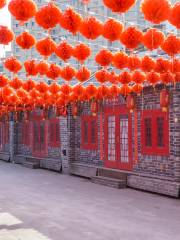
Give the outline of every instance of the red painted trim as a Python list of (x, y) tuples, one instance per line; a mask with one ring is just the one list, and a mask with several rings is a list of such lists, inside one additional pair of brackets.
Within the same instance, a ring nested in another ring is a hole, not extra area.
[[(104, 131), (105, 135), (105, 156), (106, 154), (105, 162), (105, 166), (109, 168), (113, 168), (125, 170), (132, 170), (133, 165), (132, 156), (132, 117), (127, 108), (125, 108), (127, 107), (123, 105), (121, 106), (109, 107), (105, 108), (105, 127)], [(122, 115), (127, 115), (128, 117), (128, 135), (129, 155), (129, 162), (127, 163), (122, 163), (121, 161), (120, 150), (120, 119)], [(114, 161), (109, 161), (108, 158), (108, 117), (110, 117), (111, 116), (115, 116), (115, 139), (116, 151), (115, 156), (116, 154)]]
[[(53, 118), (55, 119), (50, 119), (49, 122), (49, 146), (52, 147), (60, 147), (60, 130), (59, 119), (57, 118)], [(56, 136), (58, 130), (58, 136), (59, 136), (57, 140)], [(58, 128), (57, 130), (57, 126), (58, 124)]]
[[(151, 110), (146, 110), (142, 112), (141, 121), (141, 133), (142, 151), (141, 149), (142, 154), (147, 155), (161, 155), (168, 156), (169, 154), (169, 112), (165, 113), (160, 109), (153, 110), (155, 109)], [(145, 124), (144, 122), (146, 118), (150, 118), (152, 123), (152, 145), (151, 147), (147, 147), (145, 143)], [(158, 132), (157, 125), (157, 118), (160, 117), (164, 118), (164, 124), (163, 128), (164, 132), (163, 131), (164, 137), (164, 146), (162, 147), (158, 147), (157, 144), (157, 136)]]
[[(97, 150), (98, 148), (98, 126), (97, 128), (98, 122), (98, 117), (96, 116), (84, 115), (86, 116), (81, 116), (81, 147), (82, 149), (91, 150)], [(92, 121), (95, 121), (96, 125), (95, 123), (95, 141), (96, 142), (92, 143), (91, 138), (92, 126), (91, 128)], [(87, 139), (88, 139), (87, 143), (85, 143), (84, 136), (84, 124), (86, 121), (88, 126)]]

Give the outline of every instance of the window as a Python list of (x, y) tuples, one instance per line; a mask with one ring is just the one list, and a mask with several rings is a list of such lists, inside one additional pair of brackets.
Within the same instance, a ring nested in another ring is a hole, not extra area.
[(51, 119), (49, 122), (49, 145), (52, 147), (59, 147), (60, 145), (60, 128), (59, 119)]
[(94, 150), (97, 149), (97, 140), (98, 136), (97, 121), (97, 116), (82, 116), (81, 119), (81, 148), (84, 149), (90, 149)]
[(152, 155), (169, 155), (169, 120), (168, 113), (164, 113), (160, 110), (145, 110), (147, 111), (143, 111), (141, 121), (141, 132), (142, 148), (142, 152), (143, 154)]

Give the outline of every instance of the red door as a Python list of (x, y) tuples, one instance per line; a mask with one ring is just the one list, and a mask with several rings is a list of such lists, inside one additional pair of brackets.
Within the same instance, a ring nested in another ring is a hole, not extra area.
[(125, 170), (131, 170), (132, 168), (132, 122), (131, 115), (125, 107), (123, 105), (123, 107), (107, 108), (105, 111), (105, 145), (106, 153), (105, 166), (109, 168), (113, 168)]
[(32, 142), (33, 156), (44, 157), (48, 156), (47, 155), (48, 148), (47, 133), (47, 125), (46, 121), (41, 120), (39, 121), (33, 121), (32, 124), (32, 129), (33, 135)]

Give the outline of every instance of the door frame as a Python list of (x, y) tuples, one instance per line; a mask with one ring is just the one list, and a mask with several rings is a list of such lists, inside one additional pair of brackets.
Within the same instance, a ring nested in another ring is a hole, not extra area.
[[(132, 116), (130, 112), (128, 110), (125, 105), (121, 105), (121, 106), (110, 107), (106, 107), (104, 111), (105, 117), (104, 136), (105, 134), (105, 167), (110, 168), (112, 168), (122, 170), (131, 171), (133, 167), (132, 150)], [(127, 163), (123, 163), (119, 160), (121, 159), (120, 152), (120, 119), (121, 115), (127, 115), (128, 117), (128, 142), (129, 148), (128, 146), (129, 154), (129, 162)], [(115, 147), (116, 145), (115, 154), (115, 160), (113, 161), (109, 161), (108, 158), (108, 117), (110, 116), (115, 116)]]

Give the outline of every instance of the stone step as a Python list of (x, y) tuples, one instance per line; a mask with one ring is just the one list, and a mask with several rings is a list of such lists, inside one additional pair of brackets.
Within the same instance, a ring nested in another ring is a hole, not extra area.
[(92, 177), (91, 181), (96, 184), (98, 184), (111, 187), (120, 189), (125, 188), (126, 188), (126, 180), (118, 179), (111, 178), (107, 177), (99, 176), (96, 176)]
[(127, 177), (128, 173), (115, 169), (102, 168), (98, 168), (98, 176), (100, 176), (110, 178), (123, 180), (127, 181)]
[(26, 161), (24, 163), (23, 161), (23, 166), (27, 168), (33, 169), (37, 169), (40, 168), (39, 163), (36, 162)]

